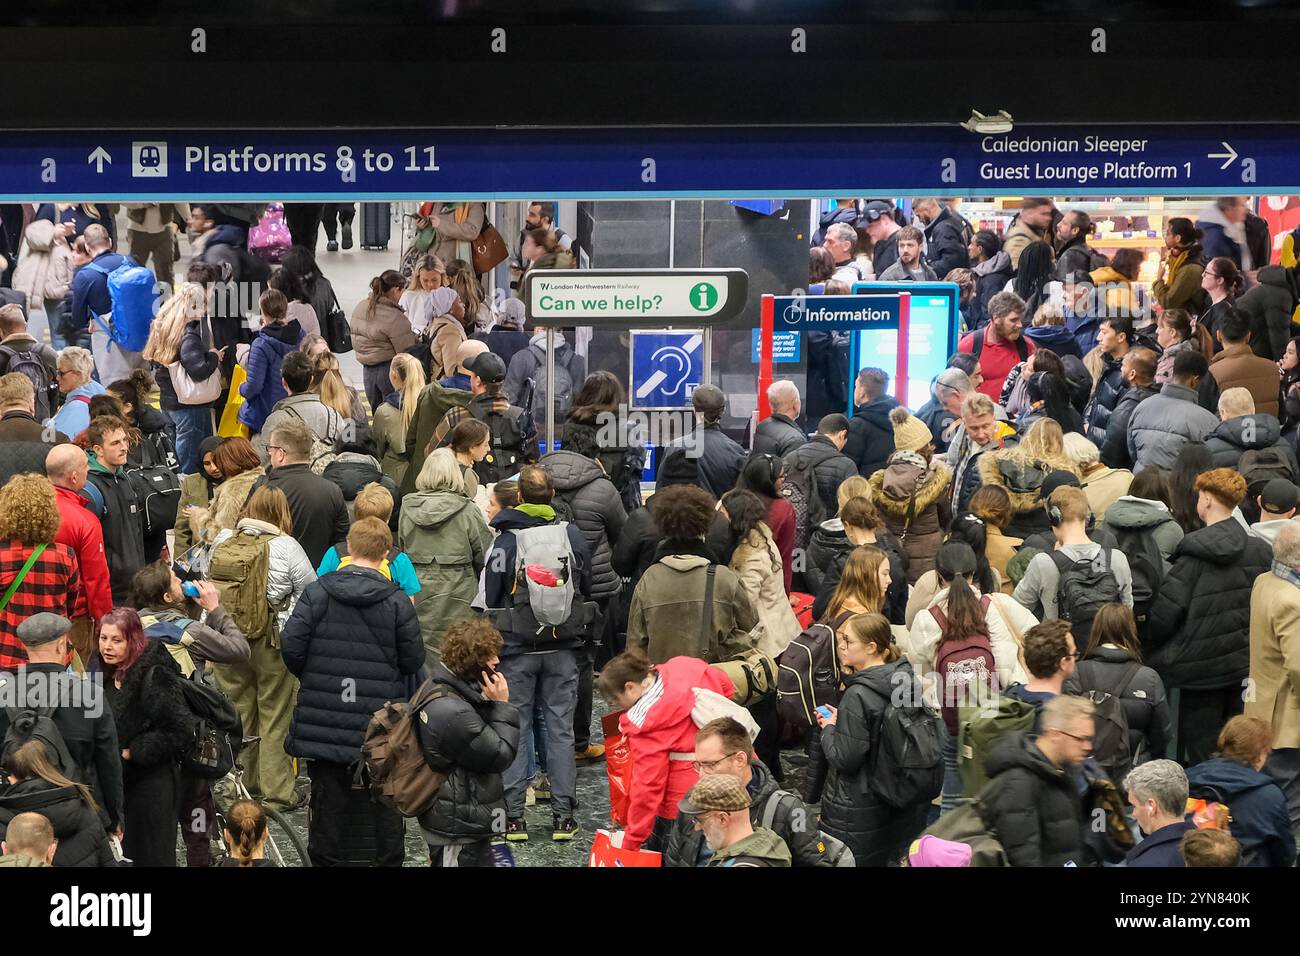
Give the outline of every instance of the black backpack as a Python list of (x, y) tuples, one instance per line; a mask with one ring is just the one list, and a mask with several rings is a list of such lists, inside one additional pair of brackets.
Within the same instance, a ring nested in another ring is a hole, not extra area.
[(1274, 447), (1261, 449), (1249, 449), (1243, 453), (1237, 465), (1237, 470), (1247, 482), (1248, 490), (1247, 500), (1252, 501), (1261, 494), (1264, 486), (1272, 478), (1282, 478), (1288, 481), (1294, 482), (1296, 475), (1290, 463), (1282, 453)]
[(192, 739), (183, 746), (179, 756), (183, 775), (201, 779), (220, 779), (230, 772), (243, 743), (242, 720), (232, 703), (216, 685), (211, 675), (196, 670), (189, 679), (180, 679), (182, 694), (194, 723)]
[[(575, 381), (572, 369), (577, 353), (567, 345), (555, 347), (555, 395), (551, 398), (555, 406), (555, 422), (557, 426), (562, 422), (571, 404), (573, 395), (580, 383)], [(520, 404), (533, 415), (534, 421), (541, 423), (540, 427), (545, 428), (546, 404), (546, 355), (545, 348), (531, 343), (527, 349), (536, 360), (537, 364), (524, 400)]]
[(138, 463), (128, 462), (124, 470), (135, 486), (140, 499), (143, 530), (146, 536), (161, 533), (174, 527), (181, 493), (181, 485), (177, 470), (177, 460), (170, 442), (164, 433), (144, 434), (140, 446), (140, 459)]
[(1110, 549), (1103, 549), (1098, 557), (1075, 560), (1058, 550), (1049, 554), (1059, 573), (1057, 597), (1057, 617), (1070, 622), (1077, 648), (1087, 646), (1093, 619), (1100, 608), (1119, 599), (1120, 589), (1111, 567), (1112, 559)]
[(826, 520), (825, 509), (819, 493), (812, 461), (801, 457), (786, 463), (781, 493), (792, 506), (796, 517), (795, 549), (805, 549), (815, 528)]
[(776, 707), (783, 738), (792, 741), (801, 738), (815, 723), (815, 708), (835, 702), (841, 677), (836, 641), (836, 631), (854, 612), (842, 612), (832, 623), (814, 623), (800, 633), (780, 656), (777, 683)]
[(1166, 564), (1151, 531), (1139, 531), (1124, 529), (1116, 534), (1118, 548), (1127, 558), (1132, 576), (1133, 609), (1139, 636), (1145, 636), (1148, 615), (1152, 604), (1159, 592), (1167, 571)]
[(1135, 764), (1137, 755), (1132, 751), (1130, 728), (1122, 704), (1122, 698), (1141, 669), (1141, 663), (1132, 660), (1127, 664), (1119, 683), (1112, 692), (1102, 689), (1098, 662), (1086, 660), (1079, 663), (1076, 672), (1083, 695), (1093, 702), (1095, 710), (1095, 733), (1092, 756), (1106, 771), (1112, 781), (1121, 783)]
[(51, 416), (58, 400), (58, 388), (48, 368), (41, 360), (40, 353), (35, 349), (19, 351), (8, 345), (0, 345), (0, 355), (4, 355), (7, 359), (5, 366), (7, 373), (20, 373), (31, 381), (35, 395), (35, 417), (38, 422), (44, 421)]
[(875, 728), (869, 759), (872, 792), (884, 803), (899, 809), (914, 807), (931, 802), (942, 790), (944, 771), (942, 744), (945, 735), (941, 730), (942, 720), (938, 714), (923, 705), (911, 704), (900, 706), (889, 699)]
[(485, 411), (481, 404), (471, 404), (468, 409), (471, 416), (487, 425), (489, 429), (490, 451), (484, 459), (474, 464), (475, 473), (482, 484), (490, 484), (508, 478), (518, 473), (524, 454), (523, 418), (525, 413), (522, 409), (512, 406), (504, 413), (489, 409)]
[(29, 707), (7, 707), (8, 724), (0, 754), (4, 762), (18, 748), (32, 740), (38, 740), (45, 746), (47, 753), (58, 770), (71, 780), (81, 780), (79, 768), (67, 748), (61, 732), (53, 720), (54, 707)]

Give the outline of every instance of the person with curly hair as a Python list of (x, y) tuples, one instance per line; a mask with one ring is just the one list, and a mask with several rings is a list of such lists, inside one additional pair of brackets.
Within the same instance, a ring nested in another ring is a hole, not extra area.
[(32, 615), (46, 611), (71, 619), (76, 609), (76, 599), (81, 590), (81, 579), (75, 555), (70, 546), (53, 541), (61, 524), (55, 488), (47, 478), (29, 473), (15, 476), (0, 489), (0, 592), (9, 594), (0, 613), (0, 670), (13, 671), (27, 662), (26, 648), (18, 636), (18, 626)]
[(478, 618), (455, 623), (444, 633), (441, 658), (433, 667), (429, 680), (440, 694), (424, 708), (416, 725), (428, 764), (444, 769), (447, 776), (432, 805), (418, 819), (428, 847), (431, 867), (493, 867), (492, 841), (494, 820), (505, 812), (503, 773), (512, 763), (519, 748), (520, 712), (510, 704), (506, 678), (496, 669), (503, 643), (500, 633), (486, 619)]

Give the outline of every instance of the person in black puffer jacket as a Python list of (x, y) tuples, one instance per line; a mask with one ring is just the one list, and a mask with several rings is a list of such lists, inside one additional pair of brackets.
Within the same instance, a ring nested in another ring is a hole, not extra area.
[(51, 761), (48, 746), (39, 739), (31, 738), (4, 756), (5, 772), (17, 781), (0, 791), (0, 840), (4, 839), (9, 822), (19, 813), (36, 812), (50, 820), (58, 845), (52, 863), (54, 867), (109, 867), (116, 866), (102, 821), (88, 787), (76, 783), (62, 774)]
[(858, 546), (871, 545), (881, 549), (888, 558), (891, 582), (886, 592), (883, 613), (891, 624), (904, 624), (908, 593), (907, 560), (897, 539), (887, 531), (883, 520), (868, 497), (859, 496), (846, 501), (838, 517), (824, 522), (815, 530), (808, 549), (805, 579), (815, 596), (812, 612), (815, 622), (822, 619), (842, 576), (849, 554)]
[(1199, 474), (1194, 486), (1198, 496), (1198, 514), (1206, 526), (1185, 536), (1172, 555), (1172, 565), (1150, 610), (1145, 650), (1147, 663), (1159, 673), (1167, 689), (1180, 689), (1177, 759), (1187, 766), (1210, 758), (1218, 731), (1227, 720), (1244, 709), (1241, 688), (1250, 671), (1249, 631), (1251, 594), (1255, 579), (1272, 566), (1272, 551), (1266, 540), (1250, 535), (1232, 513), (1246, 495), (1246, 481), (1232, 469), (1218, 468)]
[[(923, 826), (930, 802), (898, 809), (877, 798), (871, 784), (872, 749), (877, 746), (880, 723), (895, 694), (917, 680), (893, 639), (888, 621), (879, 614), (862, 614), (850, 619), (844, 630), (842, 662), (855, 670), (845, 681), (844, 694), (829, 720), (818, 714), (821, 757), (829, 767), (821, 797), (822, 829), (849, 845), (858, 867), (881, 867), (897, 861)], [(913, 699), (920, 698), (920, 686), (912, 686)]]
[[(314, 867), (344, 864), (344, 830), (351, 807), (353, 771), (361, 756), (361, 742), (372, 715), (389, 701), (406, 700), (412, 692), (407, 678), (417, 672), (425, 659), (425, 647), (413, 605), (400, 588), (378, 570), (392, 545), (392, 534), (379, 518), (364, 518), (354, 524), (347, 537), (352, 564), (318, 578), (304, 590), (281, 634), (281, 653), (287, 667), (302, 682), (284, 751), (308, 761), (311, 789), (308, 851)], [(367, 804), (375, 830), (374, 865), (400, 866), (404, 858), (404, 823), (398, 812), (376, 804)], [(355, 686), (355, 694), (340, 695), (340, 687)]]
[(842, 452), (847, 441), (849, 422), (845, 415), (834, 413), (825, 416), (820, 420), (817, 433), (813, 438), (790, 453), (784, 460), (787, 472), (804, 463), (811, 469), (826, 514), (836, 511), (838, 489), (843, 482), (858, 475), (854, 461)]
[[(565, 520), (564, 509), (584, 535), (591, 549), (591, 598), (599, 607), (599, 619), (593, 623), (589, 632), (593, 640), (601, 640), (603, 657), (613, 650), (617, 627), (616, 601), (622, 589), (622, 579), (612, 566), (613, 547), (620, 538), (627, 516), (620, 494), (600, 462), (566, 448), (544, 455), (538, 464), (551, 476), (555, 491), (554, 504), (561, 520)], [(594, 758), (600, 755), (590, 743), (593, 699), (593, 671), (597, 649), (590, 642), (577, 651), (579, 667), (578, 700), (575, 712), (575, 750)]]
[(1128, 449), (1128, 425), (1134, 411), (1141, 402), (1159, 393), (1160, 387), (1153, 382), (1157, 361), (1156, 352), (1145, 348), (1134, 348), (1123, 358), (1121, 366), (1122, 375), (1126, 385), (1107, 419), (1104, 441), (1099, 445), (1101, 462), (1108, 467), (1120, 469), (1131, 468), (1133, 461)]
[(1129, 752), (1136, 761), (1162, 757), (1172, 736), (1169, 707), (1163, 683), (1155, 670), (1143, 664), (1133, 611), (1119, 602), (1102, 605), (1093, 621), (1087, 647), (1073, 675), (1066, 680), (1062, 693), (1080, 695), (1094, 690), (1118, 696), (1129, 728)]
[(324, 468), (320, 475), (339, 487), (346, 504), (349, 520), (355, 519), (355, 497), (369, 483), (378, 483), (389, 491), (395, 504), (389, 519), (389, 529), (396, 534), (400, 509), (395, 505), (401, 501), (396, 483), (384, 473), (375, 455), (376, 449), (373, 439), (368, 435), (363, 435), (354, 442), (341, 444), (336, 455)]
[(1106, 317), (1101, 320), (1098, 337), (1098, 347), (1102, 365), (1085, 418), (1086, 422), (1086, 436), (1100, 448), (1105, 442), (1107, 427), (1111, 415), (1128, 386), (1123, 370), (1123, 359), (1130, 349), (1134, 334), (1132, 320), (1125, 317)]
[[(618, 540), (612, 550), (611, 563), (615, 572), (627, 580), (626, 596), (633, 593), (643, 574), (655, 562), (657, 549), (664, 539), (655, 521), (654, 514), (655, 495), (645, 501), (645, 507), (630, 512)], [(698, 460), (687, 455), (684, 449), (678, 448), (667, 451), (661, 464), (656, 485), (656, 492), (675, 485), (698, 485)], [(731, 534), (728, 520), (716, 511), (705, 543), (717, 558), (719, 564), (729, 564), (731, 556)]]
[(855, 411), (849, 422), (848, 435), (842, 452), (855, 463), (859, 475), (867, 477), (884, 467), (886, 459), (894, 452), (894, 429), (889, 414), (899, 403), (886, 393), (889, 382), (889, 373), (877, 368), (864, 368), (858, 375), (854, 391)]
[(181, 669), (163, 641), (147, 638), (136, 610), (116, 607), (101, 619), (99, 658), (105, 677), (103, 683), (108, 705), (112, 709), (123, 759), (124, 812), (122, 821), (124, 854), (138, 866), (176, 867), (177, 809), (181, 795), (179, 751), (193, 736), (193, 719), (183, 697)]
[(590, 374), (575, 395), (563, 426), (561, 441), (563, 447), (600, 462), (605, 473), (615, 485), (625, 509), (629, 514), (642, 506), (640, 483), (645, 464), (646, 444), (644, 433), (637, 423), (619, 417), (619, 408), (627, 408), (627, 397), (622, 385), (611, 372), (601, 370)]
[(1024, 732), (1011, 733), (994, 745), (985, 764), (990, 779), (978, 795), (981, 818), (1003, 846), (1012, 867), (1040, 867), (1087, 866), (1078, 769), (1086, 754), (1084, 738), (1091, 738), (1094, 731), (1093, 704), (1084, 698), (1061, 696), (1051, 699), (1042, 710), (1042, 731), (1036, 739)]
[(519, 743), (520, 718), (518, 709), (510, 704), (505, 678), (495, 670), (502, 645), (501, 635), (483, 618), (455, 623), (444, 633), (440, 663), (435, 664), (429, 679), (442, 693), (425, 707), (416, 725), (428, 765), (447, 775), (431, 807), (418, 817), (435, 867), (493, 867), (491, 839), (499, 828), (494, 825), (505, 812), (503, 773), (515, 759)]

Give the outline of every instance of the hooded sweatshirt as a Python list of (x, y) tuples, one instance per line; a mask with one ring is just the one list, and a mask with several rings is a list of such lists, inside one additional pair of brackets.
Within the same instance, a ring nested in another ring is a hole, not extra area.
[(1152, 535), (1163, 558), (1168, 561), (1185, 534), (1164, 503), (1156, 500), (1138, 498), (1130, 495), (1123, 495), (1106, 511), (1103, 520), (1104, 527), (1119, 539), (1126, 534)]
[(1212, 799), (1228, 804), (1231, 818), (1229, 828), (1232, 835), (1241, 844), (1242, 860), (1248, 866), (1292, 867), (1295, 863), (1296, 845), (1283, 792), (1272, 778), (1232, 759), (1215, 757), (1186, 770), (1191, 796)]

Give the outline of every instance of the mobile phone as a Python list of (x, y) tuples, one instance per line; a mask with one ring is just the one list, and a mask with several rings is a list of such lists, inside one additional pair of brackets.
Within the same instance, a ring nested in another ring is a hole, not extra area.
[(822, 717), (826, 719), (830, 719), (832, 715), (831, 709), (827, 704), (816, 707), (815, 712)]
[(192, 581), (186, 581), (182, 582), (182, 593), (187, 597), (196, 600), (200, 597), (200, 592), (196, 584)]

